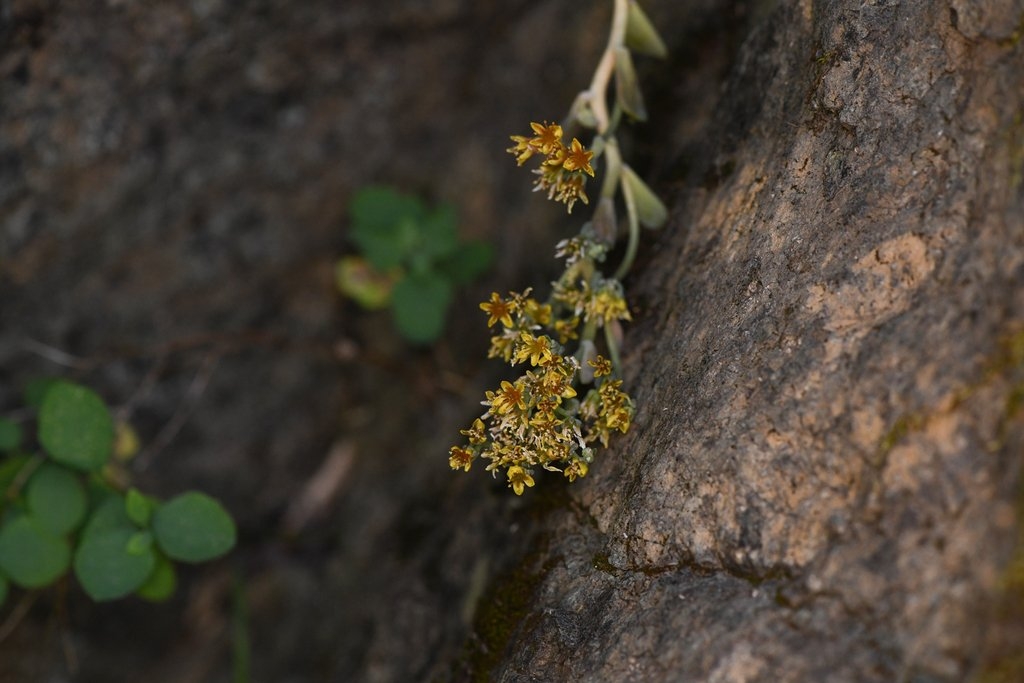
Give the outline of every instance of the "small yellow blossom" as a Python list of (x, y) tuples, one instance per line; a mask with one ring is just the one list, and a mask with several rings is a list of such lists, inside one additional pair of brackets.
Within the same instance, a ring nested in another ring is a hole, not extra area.
[(594, 170), (590, 162), (594, 153), (585, 149), (578, 139), (573, 138), (571, 145), (565, 154), (564, 160), (562, 163), (563, 168), (568, 171), (582, 171), (594, 178)]
[(515, 312), (515, 305), (511, 302), (503, 300), (496, 292), (492, 292), (490, 301), (479, 304), (479, 308), (489, 315), (487, 326), (492, 327), (495, 323), (500, 322), (507, 327), (512, 327), (513, 323), (511, 315)]
[(556, 320), (554, 324), (554, 331), (558, 336), (558, 340), (561, 344), (565, 344), (570, 340), (578, 338), (577, 329), (580, 321), (578, 317), (571, 317), (573, 318)]
[(563, 133), (562, 126), (555, 124), (543, 124), (531, 122), (531, 127), (536, 135), (529, 143), (542, 154), (549, 155), (560, 150), (564, 147), (562, 141)]
[(473, 458), (473, 451), (456, 446), (450, 448), (450, 454), (449, 465), (454, 470), (462, 469), (468, 472), (471, 466)]
[(509, 481), (509, 485), (517, 495), (522, 495), (525, 487), (533, 487), (535, 483), (532, 477), (523, 467), (517, 466), (513, 466), (508, 469), (507, 474)]
[(576, 478), (583, 477), (588, 473), (588, 464), (580, 460), (573, 460), (571, 464), (563, 472), (570, 482), (574, 482)]
[(580, 200), (585, 204), (589, 204), (589, 200), (584, 189), (585, 177), (579, 173), (569, 173), (560, 168), (542, 167), (533, 172), (539, 176), (534, 185), (534, 191), (547, 191), (548, 198), (565, 204), (570, 213), (576, 201)]
[(487, 401), (484, 403), (491, 406), (491, 412), (498, 415), (510, 413), (514, 408), (525, 409), (525, 403), (522, 389), (518, 384), (514, 385), (507, 381), (502, 381), (499, 391), (495, 392), (486, 392)]
[(552, 315), (552, 307), (548, 304), (541, 304), (534, 299), (530, 298), (525, 301), (525, 313), (538, 325), (546, 326), (550, 324)]
[(511, 361), (513, 349), (516, 339), (505, 335), (491, 337), (491, 345), (488, 354), (488, 358), (496, 358), (501, 357), (507, 362)]
[(594, 377), (596, 378), (610, 375), (613, 370), (612, 364), (610, 360), (599, 355), (595, 359), (588, 361), (589, 365), (594, 368)]
[(541, 365), (552, 359), (552, 351), (549, 338), (545, 336), (535, 337), (531, 334), (527, 332), (521, 332), (519, 347), (514, 356), (515, 362), (522, 362), (528, 359), (533, 366)]
[(473, 423), (470, 429), (460, 430), (460, 434), (467, 436), (471, 445), (480, 445), (486, 443), (487, 439), (484, 422), (480, 418), (476, 418)]
[(586, 306), (588, 315), (606, 324), (614, 320), (631, 320), (631, 316), (626, 303), (620, 292), (611, 287), (607, 287), (597, 291)]

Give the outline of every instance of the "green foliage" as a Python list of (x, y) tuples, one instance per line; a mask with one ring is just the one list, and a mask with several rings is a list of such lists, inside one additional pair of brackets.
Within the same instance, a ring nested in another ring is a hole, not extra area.
[(493, 260), (493, 249), (481, 242), (463, 242), (458, 238), (457, 218), (454, 208), (448, 205), (428, 208), (417, 198), (401, 194), (385, 187), (369, 187), (360, 191), (353, 200), (350, 211), (352, 239), (361, 251), (362, 258), (348, 257), (338, 262), (336, 277), (339, 289), (367, 309), (391, 307), (397, 330), (410, 342), (424, 344), (432, 342), (441, 335), (455, 286), (467, 284), (484, 272)]
[(150, 601), (166, 600), (176, 588), (176, 575), (172, 559), (198, 563), (222, 556), (234, 546), (236, 534), (233, 520), (219, 503), (198, 491), (182, 494), (166, 504), (133, 488), (119, 490), (125, 473), (115, 474), (117, 462), (111, 460), (116, 434), (110, 412), (101, 398), (86, 387), (64, 381), (36, 380), (25, 389), (25, 402), (37, 411), (36, 430), (38, 444), (25, 444), (20, 424), (0, 417), (0, 606), (6, 599), (10, 583), (28, 589), (47, 587), (71, 570), (87, 594), (97, 602), (136, 594)]
[(114, 439), (114, 425), (108, 409), (99, 396), (85, 387), (65, 382), (60, 382), (51, 386), (46, 393), (39, 411), (38, 437), (41, 445), (54, 460), (65, 465), (86, 471), (94, 471), (102, 468), (111, 455)]
[(158, 553), (156, 565), (144, 584), (138, 588), (136, 592), (139, 597), (154, 602), (160, 602), (169, 598), (175, 590), (177, 581), (175, 568), (171, 561), (163, 555)]
[(28, 481), (26, 497), (29, 512), (49, 530), (56, 535), (64, 535), (73, 531), (84, 521), (87, 511), (87, 499), (84, 487), (77, 474), (61, 465), (45, 463), (35, 472)]
[(125, 511), (127, 516), (134, 524), (140, 528), (146, 528), (149, 524), (151, 518), (154, 505), (147, 497), (135, 488), (130, 488), (126, 494), (125, 499)]
[(223, 555), (235, 545), (236, 531), (233, 520), (217, 501), (200, 492), (188, 492), (178, 496), (157, 509), (153, 517), (153, 528), (159, 546), (170, 558), (186, 562), (201, 562)]
[(393, 293), (393, 312), (398, 329), (411, 341), (426, 342), (437, 338), (443, 332), (445, 313), (452, 298), (452, 286), (447, 280), (436, 274), (428, 272), (421, 274), (414, 273), (402, 279), (396, 286)]
[(0, 530), (0, 570), (16, 584), (25, 588), (36, 588), (50, 584), (66, 571), (70, 562), (71, 552), (68, 540), (55, 535), (38, 520), (28, 515), (19, 515), (6, 522)]
[(16, 449), (20, 446), (23, 436), (20, 425), (10, 419), (0, 418), (0, 451), (10, 452)]
[(130, 544), (135, 533), (134, 527), (112, 527), (85, 534), (75, 554), (74, 563), (75, 574), (86, 593), (96, 601), (112, 600), (128, 595), (142, 586), (154, 570), (156, 563), (156, 555), (150, 547), (141, 552), (131, 552)]

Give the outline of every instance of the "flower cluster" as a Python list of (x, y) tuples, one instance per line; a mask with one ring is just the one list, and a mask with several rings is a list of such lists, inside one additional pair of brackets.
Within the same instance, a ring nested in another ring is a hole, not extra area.
[[(612, 434), (628, 431), (634, 414), (634, 402), (622, 389), (619, 365), (620, 321), (631, 319), (621, 283), (636, 258), (641, 228), (657, 229), (667, 222), (667, 208), (624, 160), (615, 134), (623, 118), (646, 120), (646, 110), (630, 52), (665, 58), (667, 48), (636, 0), (614, 0), (609, 42), (596, 67), (590, 85), (577, 95), (564, 124), (594, 130), (589, 150), (575, 137), (566, 145), (561, 124), (531, 122), (532, 135), (511, 135), (514, 145), (508, 149), (520, 166), (537, 156), (535, 191), (546, 191), (548, 199), (564, 203), (570, 212), (577, 201), (590, 204), (585, 189), (587, 178), (595, 176), (594, 164), (600, 157), (603, 179), (593, 218), (582, 226), (579, 236), (558, 243), (556, 256), (565, 259), (565, 271), (554, 284), (550, 298), (543, 304), (530, 296), (530, 290), (501, 297), (497, 292), (480, 306), (494, 330), (488, 356), (528, 368), (516, 381), (502, 381), (499, 387), (486, 393), (486, 411), (462, 432), (469, 442), (449, 449), (449, 464), (453, 469), (468, 471), (478, 458), (487, 461), (486, 469), (496, 476), (500, 469), (517, 495), (534, 485), (538, 468), (560, 472), (571, 481), (586, 475), (598, 444), (607, 447)], [(609, 278), (599, 268), (620, 232), (616, 199), (621, 197), (628, 237), (621, 263)], [(597, 333), (602, 329), (607, 358), (598, 353)], [(615, 77), (614, 93), (608, 88)]]
[(585, 192), (586, 176), (594, 177), (595, 173), (591, 163), (595, 153), (589, 150), (575, 137), (568, 146), (563, 143), (563, 131), (561, 125), (532, 122), (533, 136), (511, 136), (512, 141), (517, 143), (506, 151), (516, 156), (516, 161), (520, 166), (535, 155), (540, 155), (545, 158), (534, 172), (539, 177), (535, 182), (535, 191), (547, 191), (549, 198), (566, 204), (570, 212), (577, 199), (588, 205), (589, 200)]
[[(530, 368), (515, 381), (503, 381), (495, 391), (486, 391), (486, 412), (463, 432), (469, 443), (450, 448), (450, 467), (468, 471), (475, 460), (483, 458), (492, 474), (503, 470), (511, 488), (519, 495), (534, 484), (535, 467), (561, 472), (572, 481), (587, 474), (597, 442), (607, 447), (610, 433), (628, 431), (634, 410), (631, 398), (621, 389), (622, 381), (613, 378), (613, 362), (599, 355), (567, 355), (563, 345), (578, 334), (578, 327), (596, 328), (613, 319), (628, 318), (628, 311), (617, 284), (594, 275), (604, 285), (594, 288), (584, 279), (563, 277), (550, 304), (537, 302), (528, 290), (503, 297), (495, 293), (479, 307), (488, 315), (488, 327), (500, 326), (492, 338), (490, 357), (499, 357), (514, 366), (521, 364)], [(584, 384), (593, 384), (581, 399), (578, 394)]]

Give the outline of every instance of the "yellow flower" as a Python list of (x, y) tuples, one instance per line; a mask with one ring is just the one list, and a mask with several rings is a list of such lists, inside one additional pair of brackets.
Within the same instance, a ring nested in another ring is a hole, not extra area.
[(491, 346), (488, 352), (488, 358), (494, 358), (501, 357), (508, 363), (511, 359), (515, 338), (506, 336), (495, 336), (491, 338)]
[(547, 336), (535, 337), (527, 332), (522, 332), (520, 336), (521, 342), (515, 354), (515, 362), (522, 362), (529, 359), (532, 365), (535, 366), (545, 363), (552, 359), (552, 352), (550, 344), (550, 340)]
[(530, 143), (530, 139), (524, 136), (513, 135), (509, 138), (517, 144), (507, 149), (506, 151), (516, 156), (517, 165), (521, 166), (536, 153), (535, 149)]
[(576, 478), (583, 477), (588, 473), (588, 465), (584, 462), (580, 460), (573, 460), (571, 464), (564, 470), (564, 475), (569, 478), (570, 482), (574, 482)]
[(571, 383), (572, 376), (566, 374), (559, 369), (548, 369), (543, 378), (541, 384), (543, 392), (547, 395), (552, 397), (571, 398), (576, 396), (577, 394)]
[(529, 141), (534, 148), (543, 154), (548, 155), (555, 151), (560, 150), (563, 146), (562, 139), (563, 135), (563, 131), (560, 125), (554, 124), (549, 124), (545, 125), (531, 121), (531, 128), (537, 136)]
[(525, 313), (536, 323), (540, 325), (547, 325), (551, 322), (552, 308), (550, 304), (542, 304), (531, 298), (526, 300), (525, 305)]
[(470, 429), (461, 430), (460, 433), (467, 436), (471, 445), (479, 445), (483, 444), (488, 440), (485, 431), (485, 426), (483, 422), (480, 418), (476, 418), (473, 423)]
[(577, 316), (572, 318), (556, 320), (554, 324), (554, 329), (559, 339), (559, 343), (566, 344), (569, 340), (578, 338), (577, 329), (580, 320)]
[(575, 201), (580, 200), (585, 204), (589, 204), (589, 200), (584, 190), (585, 178), (581, 173), (568, 173), (560, 167), (543, 166), (533, 172), (539, 176), (535, 182), (534, 191), (547, 191), (548, 198), (566, 204), (570, 214)]
[(613, 287), (606, 287), (596, 292), (588, 304), (588, 313), (591, 317), (600, 319), (602, 323), (606, 324), (614, 320), (631, 320), (631, 316), (626, 303), (620, 292)]
[(523, 468), (519, 466), (513, 466), (508, 469), (507, 474), (510, 486), (517, 495), (522, 495), (525, 487), (533, 487), (535, 483), (531, 475)]
[(599, 377), (611, 375), (613, 369), (611, 361), (599, 355), (595, 359), (588, 361), (589, 365), (594, 368), (594, 377)]
[(450, 448), (450, 454), (449, 465), (454, 470), (462, 469), (468, 472), (472, 463), (473, 457), (473, 451), (456, 446)]
[(594, 153), (585, 149), (578, 139), (573, 138), (571, 145), (565, 154), (562, 164), (563, 168), (568, 171), (583, 171), (593, 178), (595, 174), (594, 170), (590, 162)]
[(512, 327), (513, 325), (511, 314), (515, 312), (515, 307), (513, 303), (505, 301), (495, 292), (492, 292), (490, 301), (479, 304), (480, 309), (487, 313), (489, 317), (487, 325), (491, 328), (495, 323), (500, 322), (507, 327)]
[(486, 392), (487, 401), (485, 403), (491, 405), (491, 412), (498, 415), (510, 413), (514, 408), (525, 409), (525, 405), (522, 388), (507, 381), (502, 381), (499, 391), (495, 392)]

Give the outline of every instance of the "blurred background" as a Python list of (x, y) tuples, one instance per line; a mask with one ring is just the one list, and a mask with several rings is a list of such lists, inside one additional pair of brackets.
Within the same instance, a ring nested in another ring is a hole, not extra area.
[[(580, 229), (586, 206), (567, 219), (563, 208), (530, 192), (531, 175), (503, 151), (531, 120), (559, 120), (589, 77), (606, 40), (611, 2), (570, 0), (229, 1), (2, 0), (0, 18), (0, 411), (16, 408), (25, 382), (44, 375), (73, 379), (95, 389), (138, 434), (142, 448), (128, 466), (136, 486), (165, 498), (195, 488), (221, 499), (239, 524), (239, 544), (225, 560), (185, 569), (175, 598), (159, 606), (132, 599), (96, 605), (70, 580), (44, 592), (11, 621), (23, 592), (12, 595), (1, 613), (0, 681), (181, 681), (262, 680), (459, 680), (472, 676), (481, 647), (470, 627), (473, 595), (504, 560), (523, 551), (515, 539), (530, 509), (482, 471), (452, 475), (446, 453), (504, 367), (485, 358), (489, 337), (477, 304), (493, 290), (543, 288), (558, 272), (552, 246)], [(459, 290), (438, 342), (413, 346), (396, 333), (387, 312), (369, 313), (336, 292), (335, 262), (355, 250), (348, 236), (350, 200), (359, 189), (381, 184), (457, 210), (460, 236), (489, 243), (498, 257), (484, 276)], [(699, 62), (711, 76), (722, 71), (746, 3), (649, 1), (643, 4), (674, 52), (667, 66), (638, 61), (653, 120), (625, 135), (629, 158), (656, 181), (673, 171), (687, 127), (677, 110), (711, 111), (717, 81), (688, 77)]]

